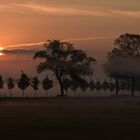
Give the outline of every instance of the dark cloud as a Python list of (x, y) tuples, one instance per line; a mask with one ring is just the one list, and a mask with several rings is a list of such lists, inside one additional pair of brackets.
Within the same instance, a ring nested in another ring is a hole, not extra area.
[(33, 50), (19, 49), (15, 49), (11, 50), (2, 50), (1, 52), (5, 54), (15, 54), (19, 55), (17, 54), (21, 55), (24, 54), (22, 55), (26, 54), (30, 55), (34, 54), (39, 50)]

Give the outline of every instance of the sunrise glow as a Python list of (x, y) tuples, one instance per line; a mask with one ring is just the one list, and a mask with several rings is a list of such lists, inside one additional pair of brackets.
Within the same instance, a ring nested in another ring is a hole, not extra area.
[(2, 56), (3, 55), (2, 50), (4, 50), (4, 48), (2, 47), (0, 47), (0, 56)]
[(0, 47), (0, 51), (4, 50), (4, 48), (2, 47)]
[(0, 0), (0, 140), (51, 140), (83, 140), (107, 140), (139, 140), (140, 116), (140, 0)]

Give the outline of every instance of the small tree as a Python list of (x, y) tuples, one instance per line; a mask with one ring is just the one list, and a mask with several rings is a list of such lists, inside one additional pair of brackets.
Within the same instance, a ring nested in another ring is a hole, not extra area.
[(96, 90), (99, 91), (100, 91), (102, 87), (101, 83), (99, 79), (97, 79), (97, 81), (95, 85)]
[(95, 87), (95, 84), (93, 80), (89, 82), (89, 89), (92, 91), (94, 91)]
[[(0, 74), (0, 89), (3, 89), (4, 85), (4, 82), (2, 76)], [(4, 96), (5, 96), (5, 95), (4, 94)]]
[(39, 84), (39, 80), (37, 76), (33, 77), (31, 81), (31, 85), (35, 92), (35, 97), (36, 95), (36, 91), (38, 90)]
[(74, 49), (73, 45), (69, 43), (60, 41), (61, 40), (51, 40), (53, 41), (48, 41), (44, 46), (46, 50), (41, 51), (37, 52), (34, 56), (34, 60), (36, 58), (41, 58), (45, 60), (44, 62), (40, 63), (37, 67), (37, 71), (40, 73), (46, 70), (51, 70), (54, 74), (59, 83), (61, 92), (61, 96), (64, 96), (64, 84), (63, 79), (67, 79), (70, 81), (74, 81), (78, 83), (80, 87), (80, 81), (87, 80), (87, 77), (91, 77), (89, 76), (93, 75), (93, 62), (95, 62), (95, 59), (91, 57), (88, 57), (86, 53), (84, 51), (80, 50)]
[(89, 83), (85, 80), (84, 80), (80, 82), (80, 89), (84, 92), (88, 89), (89, 85)]
[(42, 81), (43, 89), (46, 90), (46, 97), (47, 95), (48, 92), (47, 91), (53, 87), (53, 81), (48, 78), (48, 76), (46, 76), (46, 78)]
[(77, 82), (74, 80), (70, 80), (69, 85), (69, 89), (71, 89), (75, 94), (76, 97), (76, 91), (78, 90), (79, 86), (78, 82)]
[(15, 87), (15, 84), (14, 79), (10, 78), (8, 78), (7, 82), (7, 86), (9, 90), (9, 94), (11, 94), (11, 90)]
[(22, 73), (20, 79), (18, 81), (18, 87), (22, 90), (23, 94), (23, 98), (24, 96), (24, 91), (30, 84), (30, 80), (26, 74), (22, 71)]
[(69, 87), (70, 89), (71, 82), (68, 78), (64, 78), (63, 81), (63, 87), (67, 94)]
[(106, 91), (109, 87), (109, 83), (105, 80), (102, 84), (102, 88)]

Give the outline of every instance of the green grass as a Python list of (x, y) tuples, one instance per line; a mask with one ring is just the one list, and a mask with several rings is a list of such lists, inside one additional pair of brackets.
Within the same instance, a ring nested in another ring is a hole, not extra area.
[(98, 139), (105, 140), (103, 139), (112, 140), (121, 140), (119, 139), (128, 140), (135, 140), (139, 136), (140, 124), (140, 97), (110, 97), (88, 98), (74, 98), (66, 97), (64, 98), (44, 98), (20, 99), (15, 98), (11, 99), (0, 99), (0, 138), (3, 140), (21, 140), (25, 139), (34, 140), (43, 140), (60, 139), (71, 140), (76, 139), (91, 140)]

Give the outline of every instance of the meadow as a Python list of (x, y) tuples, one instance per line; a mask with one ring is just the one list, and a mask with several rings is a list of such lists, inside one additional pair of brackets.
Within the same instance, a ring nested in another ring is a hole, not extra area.
[(94, 139), (101, 140), (99, 139), (116, 140), (121, 139), (126, 140), (135, 139), (139, 136), (140, 122), (140, 97), (122, 96), (114, 97), (116, 96), (110, 96), (108, 97), (66, 97), (58, 98), (60, 97), (38, 98), (0, 98), (0, 138), (3, 140), (39, 140), (63, 139), (68, 140), (91, 140), (89, 139), (96, 140)]

